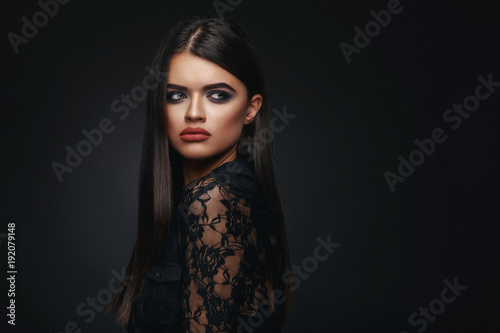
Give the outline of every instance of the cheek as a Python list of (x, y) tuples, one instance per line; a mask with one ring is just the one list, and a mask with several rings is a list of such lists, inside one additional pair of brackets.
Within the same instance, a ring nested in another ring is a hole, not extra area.
[(218, 117), (216, 123), (219, 131), (224, 134), (225, 137), (233, 137), (239, 135), (241, 131), (243, 124), (245, 115), (244, 111), (241, 107), (235, 111), (234, 109), (229, 112), (223, 117)]
[(225, 119), (220, 121), (225, 123), (228, 125), (237, 126), (235, 127), (242, 126), (244, 121), (247, 107), (246, 103), (242, 100), (239, 100), (234, 102), (231, 106), (228, 106), (228, 108), (224, 114), (225, 114)]
[(165, 113), (167, 125), (167, 131), (169, 140), (172, 140), (175, 136), (175, 132), (176, 134), (179, 124), (178, 126), (178, 121), (173, 116), (171, 112), (168, 112), (166, 109)]

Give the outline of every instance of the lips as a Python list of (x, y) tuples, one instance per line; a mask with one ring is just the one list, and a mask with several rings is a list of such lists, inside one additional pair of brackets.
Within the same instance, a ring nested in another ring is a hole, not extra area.
[(193, 142), (205, 140), (209, 138), (211, 134), (207, 131), (202, 128), (198, 127), (194, 128), (193, 127), (189, 127), (185, 129), (179, 134), (181, 138), (185, 141)]
[(193, 127), (189, 127), (185, 129), (180, 133), (180, 137), (181, 136), (185, 134), (202, 134), (210, 136), (211, 134), (207, 131), (202, 128), (198, 127), (194, 128)]

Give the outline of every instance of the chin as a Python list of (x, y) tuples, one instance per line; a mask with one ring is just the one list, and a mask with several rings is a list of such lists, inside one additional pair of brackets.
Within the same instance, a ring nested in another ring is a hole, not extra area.
[(207, 150), (202, 148), (202, 147), (197, 148), (199, 149), (184, 149), (176, 150), (183, 158), (193, 160), (201, 160), (208, 159), (215, 156), (216, 154), (208, 152), (207, 151)]

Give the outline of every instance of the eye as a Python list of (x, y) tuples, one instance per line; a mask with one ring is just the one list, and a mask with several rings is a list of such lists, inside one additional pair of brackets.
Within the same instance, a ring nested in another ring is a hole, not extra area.
[(176, 102), (182, 100), (180, 99), (184, 99), (187, 97), (184, 93), (176, 91), (172, 92), (167, 93), (167, 102)]
[(213, 101), (218, 103), (227, 101), (228, 100), (231, 98), (231, 95), (223, 91), (212, 91), (214, 92), (210, 92), (208, 96), (212, 96), (211, 98)]

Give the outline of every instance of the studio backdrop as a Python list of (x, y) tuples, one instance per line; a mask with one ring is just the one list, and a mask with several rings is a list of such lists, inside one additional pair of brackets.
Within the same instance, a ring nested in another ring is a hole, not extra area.
[(125, 332), (105, 310), (124, 275), (134, 243), (137, 224), (138, 184), (150, 65), (163, 37), (177, 22), (196, 15), (232, 18), (247, 31), (261, 55), (272, 114), (277, 179), (284, 211), (293, 267), (291, 274), (294, 308), (283, 332), (387, 333), (440, 332), (481, 332), (497, 330), (499, 287), (498, 243), (500, 84), (499, 14), (493, 2), (444, 2), (413, 0), (358, 1), (264, 1), (260, 0), (132, 1), (9, 0), (2, 3), (2, 196), (3, 221), (0, 232), (2, 279), (2, 332)]

